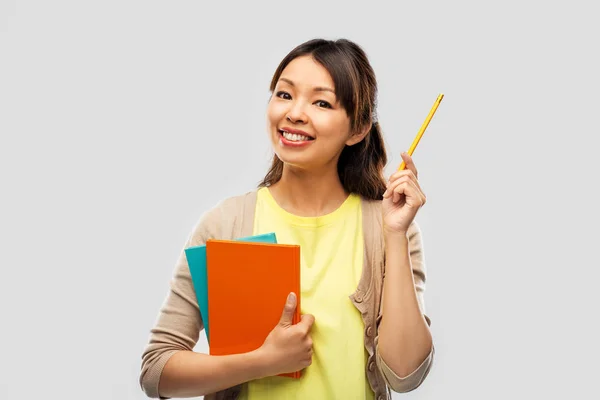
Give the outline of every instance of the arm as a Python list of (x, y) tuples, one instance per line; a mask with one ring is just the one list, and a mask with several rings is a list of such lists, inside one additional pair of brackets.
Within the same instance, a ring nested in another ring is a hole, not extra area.
[(252, 380), (274, 375), (280, 373), (297, 371), (310, 365), (312, 361), (312, 342), (309, 333), (315, 318), (311, 315), (303, 315), (300, 323), (293, 325), (293, 319), (297, 304), (295, 295), (289, 294), (279, 322), (270, 333), (261, 347), (254, 351), (243, 354), (223, 356), (209, 356), (188, 351), (179, 352), (172, 356), (164, 369), (160, 382), (159, 392), (164, 396), (191, 397), (216, 392)]
[[(314, 318), (305, 314), (299, 324), (291, 325), (296, 306), (296, 296), (290, 296), (284, 308), (280, 321), (259, 349), (248, 353), (223, 356), (212, 356), (193, 352), (203, 326), (190, 272), (184, 250), (182, 249), (166, 301), (161, 309), (155, 326), (151, 331), (150, 341), (143, 354), (140, 384), (145, 393), (151, 398), (166, 397), (195, 397), (223, 390), (251, 380), (283, 373), (297, 371), (310, 365), (312, 357), (312, 344), (309, 333)], [(210, 238), (232, 235), (218, 231), (234, 225), (231, 219), (236, 217), (236, 213), (230, 208), (215, 209), (205, 215), (195, 228), (183, 249), (205, 243)]]
[(385, 233), (385, 241), (386, 269), (382, 299), (381, 321), (378, 331), (377, 362), (390, 387), (396, 392), (406, 392), (414, 389), (420, 385), (427, 375), (430, 369), (434, 353), (432, 338), (429, 328), (429, 320), (424, 314), (423, 292), (426, 279), (420, 232), (417, 224), (413, 221), (408, 232), (399, 234)]
[[(260, 360), (256, 353), (218, 357), (194, 353), (193, 349), (197, 342), (203, 326), (185, 253), (182, 249), (170, 285), (170, 291), (160, 311), (156, 324), (152, 329), (149, 342), (143, 354), (140, 378), (140, 386), (149, 397), (155, 398), (168, 396), (175, 397), (198, 396), (236, 385), (261, 375)], [(196, 226), (185, 244), (184, 248), (202, 244), (209, 238), (221, 235), (216, 229), (220, 229), (222, 216), (220, 210), (216, 208), (204, 215)]]
[(258, 350), (250, 353), (222, 356), (211, 356), (190, 351), (179, 351), (171, 357), (163, 369), (158, 390), (161, 397), (195, 397), (210, 394), (252, 380), (268, 376), (266, 369), (267, 364)]

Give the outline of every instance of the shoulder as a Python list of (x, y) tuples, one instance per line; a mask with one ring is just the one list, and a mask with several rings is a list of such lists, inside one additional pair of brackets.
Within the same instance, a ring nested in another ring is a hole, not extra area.
[(258, 190), (253, 190), (248, 192), (226, 198), (219, 202), (216, 206), (211, 209), (208, 213), (224, 213), (228, 214), (234, 212), (243, 210), (246, 207), (251, 203), (255, 203)]
[(191, 245), (198, 245), (203, 244), (208, 238), (227, 238), (233, 236), (233, 231), (242, 221), (252, 218), (256, 201), (257, 190), (253, 190), (245, 193), (228, 197), (220, 201), (201, 215), (194, 228), (191, 237)]

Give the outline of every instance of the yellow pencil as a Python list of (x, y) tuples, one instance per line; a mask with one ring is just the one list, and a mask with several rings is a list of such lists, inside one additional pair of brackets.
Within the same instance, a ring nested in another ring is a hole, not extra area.
[[(411, 157), (416, 148), (429, 123), (436, 111), (440, 103), (444, 96), (444, 95), (440, 93), (434, 104), (423, 124), (420, 129), (411, 146), (408, 151), (408, 153)], [(406, 167), (403, 160), (401, 164), (397, 170), (402, 170)]]

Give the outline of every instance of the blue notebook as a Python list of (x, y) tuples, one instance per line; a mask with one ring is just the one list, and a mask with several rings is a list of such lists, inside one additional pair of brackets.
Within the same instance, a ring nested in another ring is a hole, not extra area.
[[(186, 256), (191, 276), (206, 334), (208, 340), (210, 343), (208, 316), (208, 302), (206, 249), (206, 245), (192, 247), (185, 249)], [(237, 241), (268, 243), (277, 243), (275, 233), (268, 233), (249, 237), (236, 239)]]

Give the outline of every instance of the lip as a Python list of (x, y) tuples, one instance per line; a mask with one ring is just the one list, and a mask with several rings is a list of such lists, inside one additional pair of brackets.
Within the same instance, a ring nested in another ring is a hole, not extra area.
[[(285, 128), (282, 130), (278, 130), (278, 134), (280, 139), (280, 144), (286, 147), (298, 148), (308, 146), (314, 142), (314, 138), (304, 132), (299, 130), (294, 130)], [(290, 133), (302, 135), (312, 138), (312, 140), (298, 141), (300, 142), (287, 140), (282, 133), (283, 130)]]
[(306, 136), (311, 138), (314, 139), (314, 136), (309, 134), (306, 132), (301, 130), (289, 128), (290, 127), (284, 127), (278, 130), (281, 132), (281, 131), (285, 131), (292, 134), (296, 134)]

